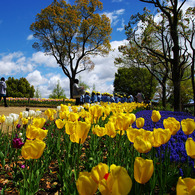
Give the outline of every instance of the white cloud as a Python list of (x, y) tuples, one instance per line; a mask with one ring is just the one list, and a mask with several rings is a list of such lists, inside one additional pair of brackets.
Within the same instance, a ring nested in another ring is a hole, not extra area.
[(33, 40), (34, 38), (33, 34), (32, 34), (28, 36), (27, 39), (28, 40)]
[(124, 0), (112, 0), (112, 2), (122, 2)]
[(124, 24), (124, 19), (122, 17), (121, 27), (117, 28), (117, 31), (121, 31), (120, 32), (124, 30), (125, 22)]
[(26, 58), (22, 52), (12, 52), (14, 53), (4, 54), (0, 54), (0, 66), (1, 74), (8, 75), (15, 75), (22, 72), (24, 73), (32, 71), (34, 67), (34, 65), (29, 62)]
[(54, 57), (49, 55), (45, 55), (44, 53), (39, 51), (40, 52), (33, 53), (32, 57), (31, 61), (32, 59), (32, 62), (37, 63), (35, 64), (43, 65), (47, 67), (54, 67), (52, 68), (58, 67), (57, 63)]
[(101, 92), (101, 93), (106, 92), (112, 93), (113, 91), (113, 84), (115, 76), (116, 71), (117, 73), (117, 68), (114, 64), (115, 56), (116, 58), (119, 54), (118, 50), (118, 46), (126, 44), (128, 42), (125, 40), (121, 41), (115, 41), (111, 42), (111, 46), (114, 51), (111, 51), (108, 56), (105, 57), (97, 56), (93, 58), (92, 59), (92, 60), (95, 64), (94, 70), (90, 71), (91, 72), (85, 71), (79, 74), (81, 76), (81, 80), (85, 83), (90, 87), (89, 91), (92, 91), (94, 84), (95, 86), (95, 90)]
[(26, 78), (29, 82), (30, 84), (36, 87), (36, 86), (40, 86), (48, 82), (48, 79), (41, 75), (41, 72), (37, 70), (36, 70), (32, 72), (27, 75)]
[(124, 14), (125, 10), (126, 9), (118, 9), (120, 10), (116, 10), (112, 12), (106, 12), (102, 13), (104, 14), (110, 19), (113, 26), (115, 26), (119, 21), (118, 20), (119, 16)]

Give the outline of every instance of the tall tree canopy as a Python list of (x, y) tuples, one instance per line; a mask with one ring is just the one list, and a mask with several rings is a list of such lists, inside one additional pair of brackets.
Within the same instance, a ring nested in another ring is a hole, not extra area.
[(103, 7), (102, 3), (98, 0), (76, 0), (74, 5), (67, 4), (65, 0), (60, 0), (59, 2), (55, 1), (50, 5), (41, 11), (41, 13), (37, 14), (35, 22), (31, 24), (30, 28), (34, 33), (34, 37), (40, 41), (34, 43), (33, 47), (37, 49), (44, 49), (45, 54), (54, 56), (57, 62), (62, 69), (65, 75), (69, 78), (70, 82), (70, 95), (72, 98), (72, 88), (74, 80), (77, 74), (83, 71), (92, 69), (94, 66), (93, 62), (90, 60), (90, 56), (101, 55), (108, 54), (111, 48), (110, 43), (110, 35), (112, 31), (109, 18), (104, 14), (100, 15), (97, 11), (101, 11)]
[[(163, 49), (159, 51), (159, 47), (154, 47), (150, 44), (145, 44), (151, 41), (148, 31), (149, 30), (153, 32), (154, 28), (146, 28), (147, 31), (145, 31), (143, 25), (142, 28), (146, 34), (142, 34), (139, 40), (135, 37), (140, 35), (135, 33), (133, 25), (137, 24), (141, 19), (146, 25), (149, 20), (145, 20), (144, 15), (141, 18), (139, 13), (138, 15), (132, 17), (127, 27), (126, 28), (126, 32), (129, 40), (133, 38), (137, 45), (138, 45), (142, 48), (146, 49), (147, 52), (159, 58), (164, 59), (165, 63), (170, 64), (171, 75), (171, 79), (173, 83), (174, 89), (174, 111), (181, 111), (181, 82), (183, 78), (184, 72), (187, 67), (186, 64), (189, 58), (189, 54), (187, 52), (185, 48), (183, 50), (181, 39), (180, 31), (179, 31), (183, 5), (185, 4), (186, 0), (178, 1), (180, 0), (168, 0), (164, 1), (156, 0), (139, 0), (146, 3), (154, 4), (153, 5), (158, 8), (161, 15), (164, 26), (167, 30), (163, 32), (169, 33), (166, 35), (167, 39), (165, 39), (162, 37), (166, 43), (172, 43), (167, 45), (165, 54)], [(163, 48), (164, 46), (162, 43), (160, 48)]]
[(34, 97), (34, 93), (35, 91), (34, 86), (30, 86), (30, 84), (26, 78), (14, 79), (14, 77), (10, 77), (6, 80), (7, 88), (7, 96), (10, 97), (25, 97), (30, 98)]
[(153, 98), (153, 96), (156, 90), (157, 83), (156, 79), (152, 76), (146, 68), (131, 67), (129, 68), (119, 68), (117, 73), (115, 73), (114, 88), (114, 92), (120, 93), (123, 94), (130, 95), (130, 94), (134, 96), (140, 91), (149, 99)]

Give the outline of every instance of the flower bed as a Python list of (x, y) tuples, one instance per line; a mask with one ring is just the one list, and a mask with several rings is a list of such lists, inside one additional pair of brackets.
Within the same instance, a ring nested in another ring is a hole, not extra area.
[(144, 110), (146, 105), (137, 103), (111, 104), (104, 103), (100, 105), (90, 104), (83, 105), (84, 107), (61, 105), (57, 107), (57, 111), (53, 109), (47, 109), (44, 113), (44, 118), (40, 117), (41, 112), (31, 110), (23, 112), (19, 115), (13, 114), (9, 116), (0, 116), (0, 123), (7, 126), (7, 132), (13, 133), (1, 133), (0, 138), (0, 183), (1, 193), (12, 194), (45, 194), (58, 192), (64, 194), (110, 194), (114, 192), (120, 194), (138, 194), (151, 193), (158, 194), (163, 193), (176, 194), (176, 189), (182, 192), (181, 185), (187, 189), (188, 182), (194, 183), (193, 179), (195, 174), (194, 163), (194, 153), (191, 147), (194, 148), (194, 117), (186, 113), (178, 112)]

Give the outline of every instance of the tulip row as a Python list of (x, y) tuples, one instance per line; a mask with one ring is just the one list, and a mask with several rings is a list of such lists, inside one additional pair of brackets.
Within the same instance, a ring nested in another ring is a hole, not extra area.
[(7, 97), (7, 101), (10, 107), (12, 105), (16, 106), (20, 106), (25, 105), (23, 106), (29, 105), (33, 106), (34, 104), (34, 106), (38, 105), (43, 106), (52, 106), (52, 107), (62, 104), (68, 104), (75, 103), (75, 99), (56, 99), (40, 98), (19, 98)]
[[(6, 165), (9, 164), (13, 186), (17, 189), (18, 193), (23, 194), (41, 192), (40, 182), (45, 173), (50, 173), (51, 164), (54, 164), (57, 169), (56, 178), (59, 187), (57, 190), (65, 194), (92, 194), (97, 193), (106, 194), (115, 194), (174, 193), (181, 194), (185, 191), (193, 193), (195, 181), (193, 178), (195, 172), (191, 162), (195, 157), (195, 143), (193, 140), (195, 125), (193, 117), (189, 118), (184, 115), (181, 120), (177, 120), (176, 117), (169, 117), (162, 119), (161, 112), (157, 111), (148, 111), (150, 114), (139, 116), (142, 111), (135, 113), (138, 110), (143, 110), (147, 104), (134, 103), (117, 103), (87, 104), (80, 106), (72, 106), (62, 105), (57, 107), (57, 111), (53, 109), (47, 109), (44, 113), (44, 118), (40, 117), (41, 111), (23, 111), (20, 115), (0, 116), (0, 124), (11, 127), (12, 132), (9, 136), (9, 130), (4, 134), (1, 132), (0, 140), (3, 142), (0, 148), (1, 173), (6, 173)], [(175, 161), (170, 158), (172, 153), (170, 145), (179, 143), (179, 138), (174, 138), (182, 133), (187, 136), (183, 141), (185, 145), (185, 151), (188, 157), (185, 163)], [(146, 129), (145, 127), (150, 120), (153, 127)], [(0, 184), (2, 191), (6, 191), (6, 185)], [(164, 126), (159, 127), (159, 123)]]

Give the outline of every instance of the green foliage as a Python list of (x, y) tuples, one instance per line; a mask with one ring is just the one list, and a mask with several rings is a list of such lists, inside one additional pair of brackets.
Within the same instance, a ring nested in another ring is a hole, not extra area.
[(120, 68), (118, 69), (118, 73), (115, 73), (114, 88), (114, 92), (130, 95), (128, 94), (132, 94), (134, 97), (140, 90), (144, 95), (144, 96), (150, 99), (152, 98), (156, 90), (157, 82), (155, 79), (149, 72), (146, 68), (142, 68), (133, 67), (129, 68)]
[(66, 96), (64, 92), (64, 91), (60, 85), (59, 79), (56, 86), (53, 90), (52, 93), (52, 94), (49, 95), (49, 98), (56, 99), (61, 99), (66, 98)]
[(35, 91), (35, 93), (34, 97), (37, 98), (41, 98), (41, 93), (39, 89), (39, 87), (37, 87)]
[(6, 80), (7, 88), (7, 96), (10, 97), (23, 97), (32, 98), (34, 96), (34, 92), (35, 92), (34, 86), (30, 86), (30, 84), (27, 80), (26, 78), (14, 79), (14, 77), (9, 77), (7, 81)]

